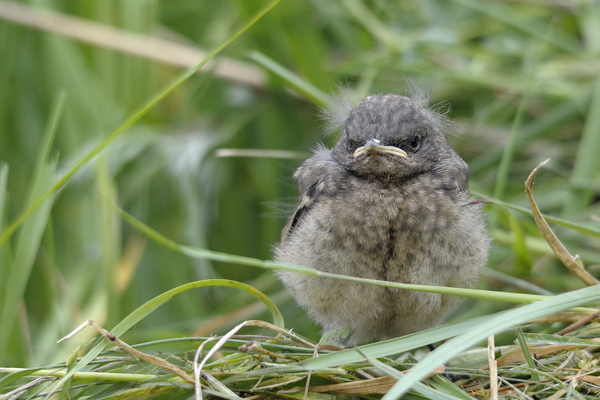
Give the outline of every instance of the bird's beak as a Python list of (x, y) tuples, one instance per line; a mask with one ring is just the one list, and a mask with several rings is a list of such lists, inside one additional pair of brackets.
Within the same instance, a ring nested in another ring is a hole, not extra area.
[(390, 154), (402, 157), (408, 157), (408, 154), (403, 150), (397, 147), (393, 146), (383, 146), (378, 139), (369, 139), (364, 146), (362, 146), (355, 150), (354, 157), (358, 157), (364, 154), (371, 155)]

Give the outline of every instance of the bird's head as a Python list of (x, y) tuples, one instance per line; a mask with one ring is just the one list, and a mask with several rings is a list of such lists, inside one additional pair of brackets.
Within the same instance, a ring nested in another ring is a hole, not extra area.
[(427, 108), (422, 103), (403, 96), (387, 94), (389, 95), (374, 95), (366, 97), (350, 113), (346, 120), (340, 139), (332, 151), (333, 158), (348, 171), (360, 176), (385, 179), (404, 179), (428, 171), (441, 159), (451, 156), (452, 151), (447, 142), (443, 129), (443, 117)]

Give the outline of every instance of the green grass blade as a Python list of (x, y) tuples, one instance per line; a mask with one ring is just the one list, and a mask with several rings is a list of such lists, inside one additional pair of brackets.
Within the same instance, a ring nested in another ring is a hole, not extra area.
[(509, 15), (507, 7), (503, 7), (498, 3), (494, 4), (493, 7), (489, 7), (491, 3), (472, 1), (474, 0), (453, 0), (456, 2), (470, 8), (478, 11), (488, 16), (529, 35), (541, 41), (552, 45), (577, 57), (581, 57), (581, 51), (572, 45), (556, 39), (544, 33), (540, 32), (530, 25), (517, 21)]
[(305, 97), (313, 103), (319, 106), (326, 106), (326, 100), (327, 96), (320, 90), (310, 83), (275, 61), (258, 51), (252, 51), (248, 56), (248, 58), (265, 68), (284, 82), (285, 84)]
[(0, 390), (2, 390), (6, 387), (10, 385), (14, 382), (23, 377), (24, 377), (36, 374), (41, 368), (6, 368), (0, 367), (0, 373), (7, 374), (0, 379)]
[[(0, 292), (3, 296), (1, 304), (0, 325), (4, 328), (0, 329), (0, 363), (4, 359), (19, 307), (37, 254), (43, 233), (46, 227), (52, 205), (51, 196), (47, 196), (48, 201), (40, 203), (41, 207), (30, 215), (29, 219), (20, 232), (17, 240), (14, 265), (4, 268), (5, 279), (0, 284), (4, 285)], [(56, 97), (53, 105), (36, 161), (36, 165), (30, 189), (29, 199), (27, 204), (31, 204), (45, 192), (55, 178), (57, 161), (48, 162), (49, 155), (51, 150), (59, 120), (64, 107), (66, 95), (62, 90)]]
[[(136, 324), (159, 307), (169, 301), (176, 295), (192, 289), (213, 286), (225, 286), (232, 287), (243, 290), (255, 296), (263, 302), (272, 313), (275, 325), (284, 329), (284, 321), (281, 313), (275, 304), (265, 295), (251, 286), (240, 282), (221, 279), (211, 279), (213, 280), (197, 281), (182, 285), (160, 295), (145, 303), (130, 314), (109, 332), (118, 337), (121, 336)], [(78, 364), (74, 367), (57, 383), (57, 387), (60, 387), (76, 373), (80, 371), (86, 366), (112, 342), (103, 337), (98, 339), (97, 343), (81, 360)]]
[(398, 41), (399, 43), (398, 37), (394, 35), (392, 30), (386, 24), (382, 23), (366, 4), (364, 2), (357, 0), (343, 0), (342, 3), (348, 11), (354, 18), (358, 22), (373, 36), (389, 47), (399, 49)]
[(33, 212), (46, 200), (67, 183), (71, 178), (77, 172), (124, 132), (152, 109), (156, 105), (194, 74), (208, 62), (222, 51), (257, 22), (276, 5), (282, 0), (275, 0), (255, 16), (252, 20), (204, 58), (201, 62), (194, 67), (189, 69), (182, 74), (172, 83), (141, 106), (139, 110), (133, 113), (129, 118), (98, 145), (72, 166), (58, 182), (53, 185), (51, 189), (42, 195), (27, 209), (5, 230), (0, 238), (0, 247), (2, 247), (15, 231), (28, 217)]
[[(67, 359), (66, 365), (67, 369), (67, 372), (76, 366), (79, 353), (80, 353), (84, 345), (79, 345)], [(68, 379), (63, 386), (63, 390), (61, 392), (58, 400), (69, 400), (73, 397), (70, 391), (72, 383), (72, 379)]]
[(494, 198), (503, 199), (511, 164), (513, 158), (520, 129), (523, 122), (525, 106), (529, 97), (527, 96), (522, 97), (515, 116), (509, 137), (508, 142), (505, 147), (498, 168), (496, 183), (494, 189)]
[[(588, 103), (591, 96), (592, 88), (585, 91), (584, 95), (577, 96), (576, 99), (572, 99), (565, 101), (559, 105), (552, 108), (544, 115), (539, 118), (524, 125), (521, 133), (517, 139), (517, 148), (521, 148), (525, 146), (534, 139), (542, 136), (552, 131), (552, 129), (573, 119), (581, 113), (582, 108)], [(469, 164), (473, 172), (476, 173), (486, 168), (490, 168), (496, 165), (501, 158), (503, 153), (502, 149), (499, 147), (490, 149), (480, 156), (473, 159)]]
[(528, 292), (543, 295), (549, 296), (553, 296), (554, 293), (544, 288), (526, 280), (511, 275), (494, 269), (488, 268), (483, 268), (482, 275), (492, 279), (496, 279), (509, 285), (518, 288), (522, 289)]
[[(16, 318), (18, 309), (24, 293), (39, 247), (42, 235), (46, 226), (52, 206), (53, 195), (51, 197), (29, 216), (18, 235), (13, 265), (6, 270), (6, 278), (2, 283), (4, 287), (4, 297), (1, 302), (0, 327), (0, 364), (5, 357), (9, 340)], [(44, 167), (39, 176), (39, 180), (32, 188), (30, 199), (35, 199), (47, 190), (49, 182), (56, 178), (56, 161)]]
[[(51, 111), (50, 116), (39, 152), (34, 172), (40, 175), (48, 162), (58, 126), (61, 117), (63, 112), (67, 97), (65, 90), (60, 90), (55, 97)], [(34, 180), (39, 179), (35, 175)]]
[(347, 276), (328, 273), (297, 265), (285, 264), (248, 257), (224, 253), (181, 245), (166, 237), (145, 224), (112, 203), (111, 204), (124, 220), (149, 238), (165, 247), (193, 258), (243, 265), (264, 269), (281, 270), (350, 281), (392, 288), (460, 296), (471, 298), (520, 303), (529, 303), (548, 299), (550, 296), (484, 290), (408, 284)]
[(435, 375), (429, 379), (429, 383), (435, 388), (448, 394), (460, 399), (467, 400), (475, 400), (476, 398), (471, 396), (461, 389), (458, 385), (446, 378), (440, 375)]
[(428, 355), (405, 375), (404, 379), (396, 384), (383, 398), (385, 400), (398, 399), (412, 387), (414, 383), (418, 382), (440, 365), (448, 361), (474, 344), (485, 339), (489, 336), (518, 325), (523, 324), (531, 320), (564, 311), (571, 308), (600, 301), (600, 286), (592, 286), (553, 297), (553, 298), (497, 314), (492, 318), (447, 342)]
[[(7, 164), (3, 162), (0, 162), (0, 231), (3, 226), (3, 219), (5, 212), (5, 205), (7, 204), (8, 196), (7, 188), (8, 174), (9, 168)], [(7, 282), (7, 270), (6, 265), (8, 262), (4, 253), (4, 249), (0, 247), (0, 299), (3, 299), (5, 295), (5, 286), (2, 282)]]
[(205, 259), (266, 269), (291, 271), (304, 274), (352, 281), (386, 287), (452, 295), (474, 298), (521, 303), (527, 303), (547, 299), (547, 296), (517, 293), (497, 292), (485, 290), (469, 289), (408, 284), (347, 276), (328, 273), (297, 265), (285, 264), (242, 256), (235, 255), (181, 245), (164, 236), (118, 207), (113, 205), (124, 220), (152, 240), (172, 250), (186, 255), (193, 258)]
[[(600, 239), (600, 229), (590, 227), (569, 221), (565, 219), (543, 214), (544, 219), (548, 222), (570, 229), (588, 236)], [(518, 211), (529, 216), (533, 216), (532, 210), (499, 200), (487, 197), (482, 192), (472, 191), (472, 193), (478, 196), (488, 198), (490, 199), (492, 203), (496, 203), (504, 207)]]
[[(135, 373), (135, 374), (108, 372), (79, 372), (73, 377), (80, 380), (95, 381), (129, 382), (138, 382), (147, 380), (156, 379), (156, 375)], [(0, 372), (5, 372), (15, 374), (16, 377), (23, 376), (45, 376), (64, 377), (68, 372), (63, 369), (59, 370), (45, 369), (29, 369), (9, 368), (0, 369)]]
[(543, 344), (544, 345), (573, 345), (585, 347), (592, 346), (597, 346), (597, 342), (593, 340), (589, 339), (582, 339), (573, 337), (556, 335), (557, 334), (531, 333), (523, 333), (524, 337), (526, 338), (527, 342), (537, 345)]
[(510, 168), (521, 132), (525, 114), (525, 109), (531, 95), (531, 90), (535, 81), (534, 77), (535, 67), (537, 63), (537, 56), (534, 59), (528, 73), (526, 87), (517, 107), (515, 115), (508, 140), (501, 157), (496, 179), (496, 183), (494, 189), (494, 198), (502, 199), (504, 196)]
[(3, 226), (4, 208), (7, 203), (8, 192), (7, 191), (7, 186), (9, 166), (5, 162), (0, 162), (0, 230)]
[(517, 340), (520, 346), (523, 353), (525, 359), (529, 367), (532, 371), (532, 377), (535, 382), (540, 381), (540, 377), (536, 370), (536, 366), (528, 347), (527, 342), (521, 328), (518, 325), (515, 329)]
[(532, 265), (530, 255), (526, 245), (525, 235), (518, 221), (507, 209), (503, 207), (503, 210), (509, 221), (509, 224), (514, 236), (513, 251), (515, 259), (515, 263), (514, 270), (521, 276), (529, 276)]
[(570, 181), (573, 185), (570, 189), (570, 193), (564, 205), (564, 215), (570, 216), (580, 212), (590, 205), (596, 192), (592, 187), (582, 188), (581, 185), (577, 185), (578, 182), (588, 182), (599, 177), (600, 165), (600, 157), (597, 156), (600, 149), (600, 77), (595, 82), (592, 100), (588, 111), (583, 133), (578, 148), (572, 173), (570, 177)]
[(171, 290), (149, 301), (138, 308), (116, 326), (112, 332), (116, 335), (121, 335), (142, 319), (147, 315), (169, 300), (175, 295), (191, 289), (212, 286), (224, 286), (233, 287), (247, 292), (253, 295), (263, 302), (268, 308), (272, 314), (275, 325), (279, 327), (284, 328), (283, 316), (277, 307), (269, 298), (259, 291), (251, 286), (240, 282), (222, 279), (212, 279), (210, 280), (198, 281), (185, 284)]

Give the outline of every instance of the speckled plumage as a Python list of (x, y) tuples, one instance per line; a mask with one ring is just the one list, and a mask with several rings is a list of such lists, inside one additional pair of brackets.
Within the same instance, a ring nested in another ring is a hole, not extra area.
[[(275, 249), (275, 260), (339, 274), (406, 283), (471, 288), (477, 282), (480, 270), (487, 260), (489, 238), (480, 206), (471, 204), (468, 195), (468, 166), (449, 146), (445, 137), (443, 117), (427, 108), (422, 102), (395, 95), (373, 95), (364, 99), (348, 115), (340, 140), (332, 150), (322, 147), (295, 172), (299, 195), (298, 208), (284, 229), (281, 242)], [(279, 277), (301, 306), (323, 327), (325, 332), (340, 328), (350, 328), (355, 331), (349, 345), (408, 334), (435, 326), (457, 305), (458, 297), (386, 288), (281, 271)]]

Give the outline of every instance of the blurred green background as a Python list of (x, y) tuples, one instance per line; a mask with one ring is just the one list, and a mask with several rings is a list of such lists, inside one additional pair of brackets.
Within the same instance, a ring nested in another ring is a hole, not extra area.
[[(336, 138), (322, 136), (316, 98), (290, 90), (299, 77), (302, 88), (334, 93), (340, 83), (354, 89), (358, 97), (380, 92), (404, 94), (410, 80), (429, 92), (433, 103), (447, 101), (460, 133), (448, 139), (472, 169), (471, 188), (478, 194), (528, 208), (523, 182), (533, 167), (549, 156), (553, 161), (539, 173), (534, 191), (542, 212), (569, 219), (580, 226), (598, 227), (600, 178), (600, 3), (596, 1), (500, 1), (284, 0), (220, 55), (217, 63), (202, 69), (166, 98), (70, 179), (67, 185), (45, 202), (0, 249), (0, 366), (33, 366), (65, 360), (75, 344), (55, 342), (90, 317), (109, 329), (142, 303), (188, 281), (220, 277), (247, 282), (271, 297), (283, 311), (287, 327), (317, 340), (318, 329), (295, 304), (272, 272), (229, 264), (189, 259), (151, 241), (120, 219), (108, 202), (112, 202), (177, 243), (268, 260), (296, 200), (292, 174), (318, 141), (331, 146)], [(197, 49), (211, 50), (221, 44), (269, 3), (264, 0), (104, 0), (70, 1), (33, 0), (18, 3), (0, 2), (0, 226), (2, 232), (77, 162), (183, 70), (199, 61)], [(530, 217), (516, 211), (507, 212), (497, 205), (487, 205), (494, 244), (480, 287), (498, 290), (560, 293), (581, 286), (552, 255)], [(168, 337), (217, 334), (246, 319), (270, 319), (269, 314), (248, 294), (214, 286), (176, 297), (136, 326), (124, 339), (132, 343)], [(556, 233), (596, 276), (600, 276), (599, 240), (557, 226)], [(507, 308), (507, 304), (468, 300), (455, 318), (465, 318)], [(293, 150), (292, 158), (257, 156), (219, 157), (221, 149)], [(58, 116), (55, 136), (46, 158), (43, 152), (54, 115)], [(266, 56), (291, 74), (282, 76), (265, 61)], [(232, 60), (239, 63), (234, 73), (224, 70)], [(90, 331), (77, 337), (77, 343), (96, 335)], [(107, 34), (106, 26), (119, 29)]]

